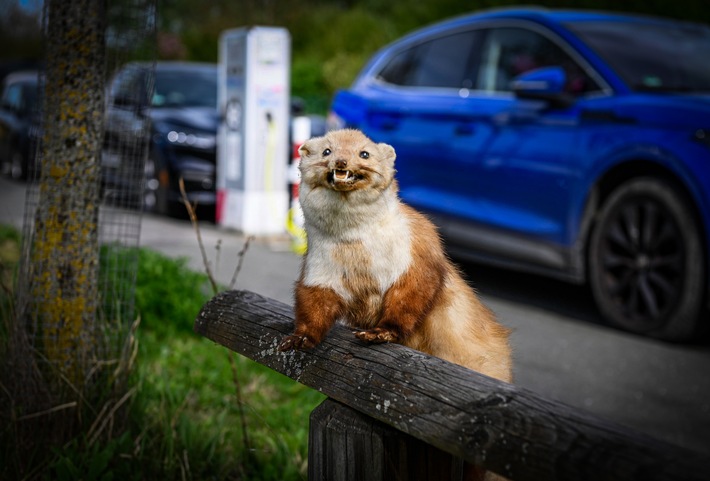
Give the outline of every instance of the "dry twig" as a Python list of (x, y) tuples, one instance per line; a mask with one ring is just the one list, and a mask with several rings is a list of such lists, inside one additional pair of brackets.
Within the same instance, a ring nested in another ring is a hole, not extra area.
[[(193, 227), (195, 231), (205, 270), (212, 287), (214, 296), (219, 293), (218, 285), (211, 269), (202, 238), (195, 207), (190, 203), (185, 190), (183, 177), (179, 179), (179, 184), (182, 200), (186, 208)], [(233, 379), (237, 401), (238, 411), (241, 423), (244, 451), (246, 457), (251, 453), (251, 449), (248, 436), (248, 430), (241, 387), (241, 383), (237, 374), (237, 366), (229, 352), (227, 354), (232, 371)], [(244, 244), (238, 255), (238, 262), (229, 286), (230, 290), (234, 288), (238, 276), (242, 267), (244, 258), (249, 246), (252, 237), (248, 236), (245, 240)], [(220, 250), (218, 246), (218, 256)]]
[(30, 414), (17, 418), (17, 421), (23, 421), (43, 416), (62, 410), (67, 409), (74, 408), (79, 404), (75, 401), (70, 402), (62, 404), (48, 409), (40, 412)]
[[(134, 386), (117, 402), (113, 406), (106, 416), (97, 418), (86, 436), (89, 438), (89, 445), (92, 445), (98, 438), (107, 425), (113, 418), (115, 414), (121, 406), (127, 402), (133, 394), (137, 391), (137, 387)], [(100, 423), (97, 425), (100, 420)]]
[(245, 240), (244, 244), (241, 250), (238, 254), (238, 262), (234, 272), (233, 276), (229, 285), (230, 290), (234, 289), (237, 279), (242, 267), (245, 255), (249, 247), (250, 243), (254, 236), (248, 236)]
[(196, 213), (194, 206), (190, 203), (185, 190), (183, 177), (179, 178), (179, 186), (183, 203), (186, 208), (197, 237), (198, 242), (203, 261), (204, 266), (214, 294), (217, 294), (219, 291), (217, 283), (211, 269), (203, 243)]
[(229, 351), (227, 353), (231, 369), (236, 392), (236, 396), (239, 408), (239, 409), (245, 454), (247, 454), (251, 452), (246, 419), (244, 412), (243, 399), (241, 391), (241, 383), (238, 377), (238, 373), (235, 360), (236, 354), (233, 357)]

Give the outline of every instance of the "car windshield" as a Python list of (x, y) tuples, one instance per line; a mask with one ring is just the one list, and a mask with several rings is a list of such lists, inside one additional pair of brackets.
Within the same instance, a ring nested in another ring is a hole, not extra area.
[(206, 70), (184, 70), (156, 71), (155, 78), (155, 87), (152, 102), (153, 107), (217, 107), (217, 69)]
[(680, 92), (710, 92), (710, 63), (708, 59), (710, 52), (710, 27), (688, 23), (639, 23), (593, 21), (571, 22), (565, 25), (580, 37), (610, 65), (633, 90)]

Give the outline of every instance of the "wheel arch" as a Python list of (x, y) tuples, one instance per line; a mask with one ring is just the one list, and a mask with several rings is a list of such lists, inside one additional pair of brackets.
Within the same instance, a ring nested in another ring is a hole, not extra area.
[[(589, 269), (588, 265), (590, 238), (595, 226), (600, 208), (615, 189), (624, 183), (632, 179), (642, 177), (651, 177), (660, 179), (672, 185), (675, 190), (680, 194), (691, 209), (692, 218), (700, 228), (702, 246), (707, 246), (710, 238), (709, 226), (703, 224), (701, 211), (691, 189), (679, 174), (663, 164), (645, 159), (635, 158), (616, 164), (599, 176), (590, 189), (585, 202), (584, 214), (582, 220), (582, 227), (579, 241), (581, 245), (577, 250), (578, 258), (574, 261), (581, 269), (583, 281), (588, 283)], [(705, 301), (706, 307), (710, 307), (710, 253), (706, 248), (705, 257)]]

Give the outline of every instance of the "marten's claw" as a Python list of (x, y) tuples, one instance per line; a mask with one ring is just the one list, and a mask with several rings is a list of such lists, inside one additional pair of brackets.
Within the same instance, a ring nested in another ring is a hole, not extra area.
[(363, 341), (371, 343), (379, 343), (396, 342), (397, 338), (396, 334), (390, 330), (379, 328), (375, 328), (368, 330), (355, 332), (356, 337)]
[(285, 337), (281, 343), (278, 348), (279, 351), (302, 350), (310, 349), (316, 346), (315, 341), (309, 337), (305, 335), (290, 335)]

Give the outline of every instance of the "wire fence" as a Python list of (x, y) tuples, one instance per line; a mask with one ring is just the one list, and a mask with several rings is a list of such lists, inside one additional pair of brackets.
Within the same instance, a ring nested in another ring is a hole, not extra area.
[[(0, 410), (0, 417), (16, 422), (18, 443), (36, 444), (42, 436), (38, 428), (60, 440), (87, 422), (80, 410), (93, 401), (101, 403), (113, 415), (124, 401), (116, 375), (126, 360), (126, 343), (135, 320), (135, 296), (148, 141), (148, 126), (123, 122), (111, 99), (111, 80), (125, 63), (138, 60), (154, 65), (156, 52), (156, 0), (120, 0), (99, 3), (92, 0), (46, 0), (42, 12), (42, 27), (45, 43), (44, 69), (38, 73), (39, 118), (32, 167), (28, 169), (22, 253), (16, 291), (16, 322), (8, 334), (7, 368), (0, 378), (12, 394), (11, 402)], [(62, 29), (64, 50), (57, 48), (57, 29)], [(103, 382), (103, 393), (90, 392), (97, 382)], [(74, 311), (89, 312), (80, 319), (73, 319)], [(152, 73), (144, 90), (148, 94), (152, 88)], [(103, 412), (103, 407), (88, 406), (94, 414)], [(148, 118), (147, 106), (141, 106), (143, 118)], [(71, 287), (81, 294), (72, 297), (68, 292)], [(108, 140), (105, 132), (112, 132), (114, 137)], [(86, 18), (97, 14), (96, 21)]]
[[(106, 7), (104, 41), (104, 77), (101, 83), (104, 110), (102, 116), (104, 130), (118, 136), (120, 140), (111, 142), (111, 152), (106, 147), (109, 141), (105, 138), (99, 147), (100, 151), (91, 153), (99, 163), (98, 192), (96, 196), (98, 219), (97, 227), (98, 243), (100, 247), (98, 269), (99, 290), (98, 320), (130, 325), (135, 315), (134, 302), (141, 220), (145, 183), (144, 169), (147, 152), (147, 126), (138, 126), (122, 123), (120, 115), (111, 115), (111, 84), (113, 76), (126, 63), (136, 60), (154, 62), (155, 52), (156, 0), (123, 0)], [(31, 246), (36, 235), (37, 212), (46, 201), (54, 198), (45, 186), (40, 190), (42, 170), (38, 168), (32, 171), (33, 175), (28, 181), (24, 226), (23, 281), (29, 281), (28, 269), (41, 269), (41, 266), (32, 266)], [(36, 165), (41, 167), (43, 153), (42, 140), (48, 137), (43, 132), (36, 148)], [(41, 114), (43, 118), (62, 118), (62, 112), (46, 112), (47, 105), (63, 105), (44, 102), (45, 110)], [(48, 21), (59, 22), (58, 18), (49, 19), (48, 5), (52, 2), (47, 2), (43, 13), (44, 31), (49, 29)], [(39, 88), (41, 96), (46, 90), (46, 77), (41, 75)], [(39, 333), (44, 331), (39, 325), (33, 332)], [(31, 289), (25, 288), (25, 293), (31, 295)], [(53, 59), (45, 59), (49, 65)]]

